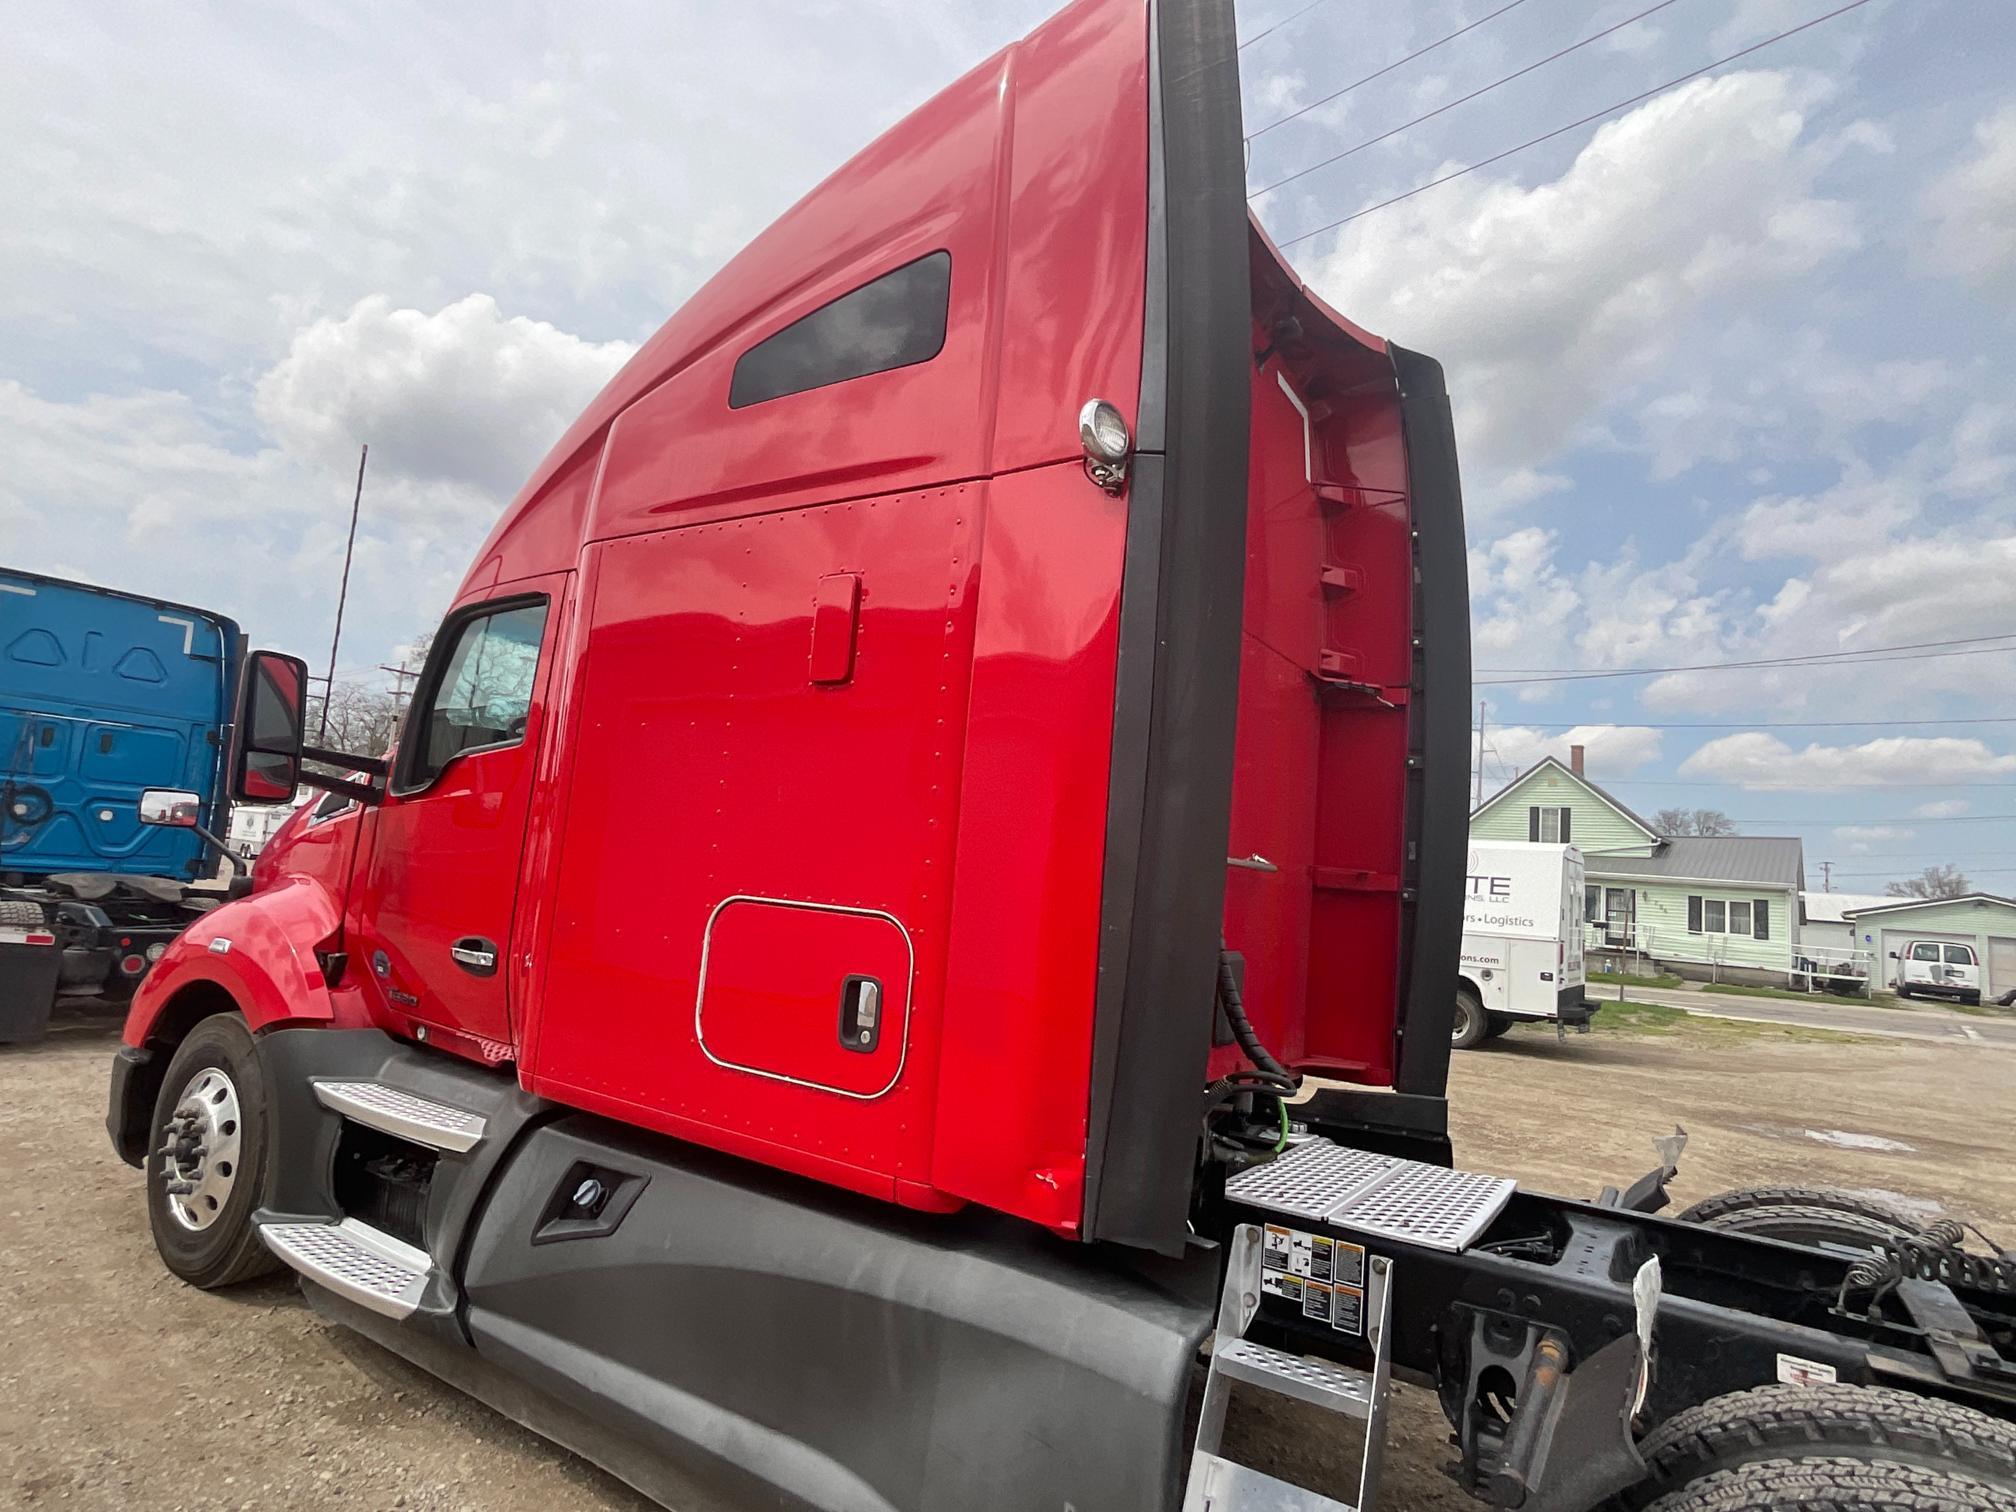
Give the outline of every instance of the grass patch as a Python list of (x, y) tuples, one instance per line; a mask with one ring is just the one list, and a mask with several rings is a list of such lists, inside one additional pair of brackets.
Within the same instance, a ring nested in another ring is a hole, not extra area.
[(1642, 975), (1602, 971), (1590, 971), (1586, 973), (1587, 981), (1613, 985), (1651, 987), (1656, 988), (1675, 988), (1681, 986), (1682, 978), (1672, 974)]
[(1898, 1007), (1896, 1000), (1884, 994), (1867, 997), (1805, 992), (1795, 990), (1740, 984), (1704, 984), (1700, 990), (1704, 993), (1781, 999), (1802, 1002), (1864, 1007)]
[(1871, 1037), (1826, 1029), (1697, 1015), (1680, 1008), (1639, 1002), (1605, 1000), (1592, 1022), (1592, 1031), (1651, 1037), (1689, 1036), (1737, 1041), (1771, 1041), (1805, 1043), (1874, 1043)]
[(2016, 1008), (2006, 1008), (1988, 1001), (1972, 1005), (1956, 1000), (1935, 1000), (1930, 1000), (1937, 1006), (1942, 1006), (1954, 1012), (1970, 1016), (2004, 1019), (2016, 1016)]

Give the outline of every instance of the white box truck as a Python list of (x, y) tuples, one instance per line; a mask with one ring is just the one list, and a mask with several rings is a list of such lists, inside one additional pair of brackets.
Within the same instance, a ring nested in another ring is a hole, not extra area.
[(1585, 1030), (1596, 1005), (1586, 999), (1581, 926), (1585, 863), (1574, 845), (1472, 841), (1469, 852), (1457, 1007), (1451, 1034), (1455, 1048), (1470, 1049), (1521, 1021), (1544, 1022)]

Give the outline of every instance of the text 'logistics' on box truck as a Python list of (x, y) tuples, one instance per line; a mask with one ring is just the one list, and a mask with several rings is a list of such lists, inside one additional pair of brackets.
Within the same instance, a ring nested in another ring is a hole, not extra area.
[(1544, 1021), (1585, 1029), (1594, 1009), (1586, 1000), (1580, 913), (1585, 864), (1579, 851), (1571, 845), (1507, 842), (1470, 845), (1466, 875), (1461, 965), (1451, 1043), (1468, 1049), (1522, 1021)]

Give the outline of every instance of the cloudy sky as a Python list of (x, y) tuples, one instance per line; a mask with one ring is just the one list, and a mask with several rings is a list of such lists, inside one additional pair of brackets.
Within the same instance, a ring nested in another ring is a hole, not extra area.
[[(1262, 219), (1328, 299), (1371, 328), (1444, 359), (1456, 398), (1467, 489), (1486, 792), (1513, 769), (1581, 740), (1596, 776), (1637, 809), (1715, 805), (1756, 833), (1798, 833), (1848, 891), (1953, 858), (1986, 888), (2015, 890), (2016, 742), (2016, 702), (2016, 651), (1954, 645), (1901, 661), (1542, 682), (1548, 674), (1845, 652), (2016, 633), (2016, 44), (2001, 0), (1876, 0), (1707, 75), (1395, 204), (1392, 197), (1591, 115), (1831, 10), (1842, 0), (1667, 0), (1518, 0), (1246, 0), (1240, 11), (1251, 182)], [(789, 0), (765, 4), (612, 2), (588, 8), (501, 4), (455, 13), (306, 4), (236, 13), (117, 4), (37, 8), (0, 58), (0, 509), (0, 561), (200, 602), (238, 616), (257, 640), (324, 660), (359, 442), (373, 447), (340, 676), (364, 680), (435, 619), (500, 505), (599, 384), (726, 257), (840, 160), (946, 81), (1041, 19), (1048, 0)], [(1484, 16), (1475, 29), (1322, 104), (1326, 97)], [(1472, 100), (1461, 98), (1589, 37), (1596, 40)]]

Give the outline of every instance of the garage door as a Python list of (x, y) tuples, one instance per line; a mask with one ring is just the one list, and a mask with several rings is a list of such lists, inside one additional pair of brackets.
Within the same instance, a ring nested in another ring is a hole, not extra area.
[(1932, 940), (1972, 946), (1978, 944), (1974, 935), (1890, 928), (1883, 931), (1879, 961), (1885, 985), (1894, 988), (1898, 978), (1899, 961), (1891, 958), (1893, 952), (1901, 955), (1907, 944), (1914, 940)]
[(1999, 996), (2016, 988), (2016, 939), (1990, 937), (1987, 989), (1988, 995)]

